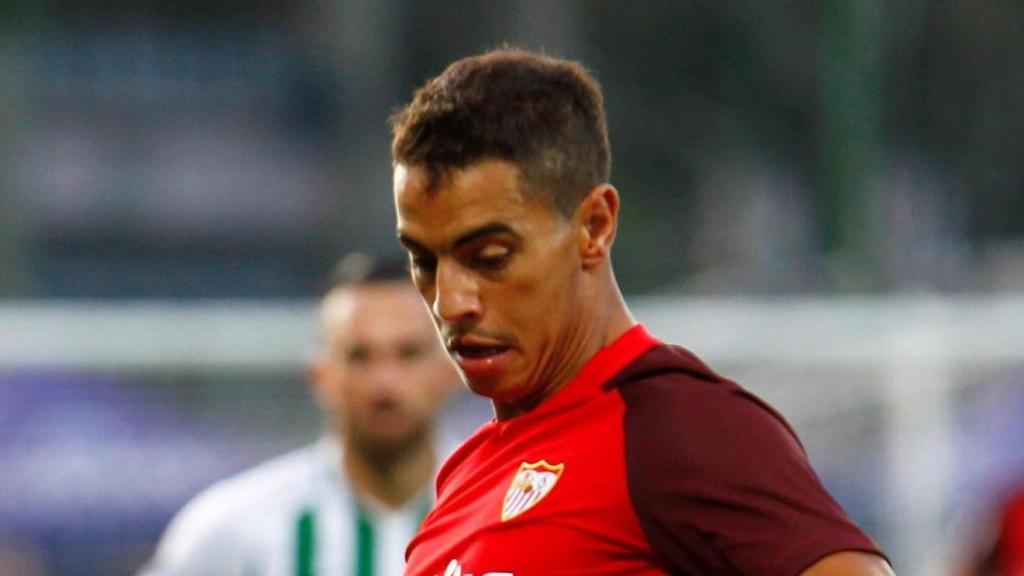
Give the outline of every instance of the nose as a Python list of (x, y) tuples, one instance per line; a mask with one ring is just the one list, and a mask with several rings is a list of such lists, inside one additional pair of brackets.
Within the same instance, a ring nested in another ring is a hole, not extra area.
[(400, 386), (403, 380), (400, 364), (397, 358), (380, 357), (371, 365), (367, 375), (369, 380), (376, 389), (385, 390)]
[(444, 323), (451, 324), (477, 318), (481, 315), (482, 309), (477, 281), (455, 262), (447, 261), (438, 262), (436, 278), (434, 299), (432, 309), (434, 315)]

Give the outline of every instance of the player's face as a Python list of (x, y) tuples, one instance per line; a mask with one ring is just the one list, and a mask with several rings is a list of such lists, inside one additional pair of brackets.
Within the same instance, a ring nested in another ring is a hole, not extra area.
[(425, 169), (400, 165), (395, 169), (395, 192), (399, 238), (409, 254), (414, 282), (430, 308), (446, 346), (472, 391), (492, 399), (499, 419), (510, 417), (528, 410), (576, 373), (586, 356), (582, 351), (588, 326), (580, 312), (583, 292), (579, 247), (578, 221), (564, 217), (545, 202), (523, 194), (519, 168), (508, 162), (488, 159), (441, 178), (433, 190)]
[(404, 282), (389, 282), (335, 290), (323, 301), (322, 316), (325, 350), (313, 378), (318, 401), (334, 420), (348, 446), (372, 457), (388, 458), (427, 440), (434, 417), (457, 378), (449, 360), (438, 342), (435, 330), (419, 296), (412, 286)]

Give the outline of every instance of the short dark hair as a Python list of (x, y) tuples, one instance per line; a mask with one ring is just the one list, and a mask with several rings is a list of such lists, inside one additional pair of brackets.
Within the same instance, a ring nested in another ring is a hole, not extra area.
[(609, 179), (611, 156), (600, 84), (579, 63), (507, 47), (457, 61), (417, 90), (411, 103), (392, 116), (392, 155), (395, 163), (425, 168), (434, 182), (452, 169), (464, 168), (481, 160), (496, 159), (512, 162), (520, 168), (530, 190), (551, 200), (562, 213), (570, 216), (586, 192)]
[(398, 258), (379, 258), (363, 252), (351, 252), (341, 257), (333, 267), (327, 279), (325, 293), (329, 293), (336, 289), (363, 286), (370, 284), (397, 282), (411, 282), (406, 262)]

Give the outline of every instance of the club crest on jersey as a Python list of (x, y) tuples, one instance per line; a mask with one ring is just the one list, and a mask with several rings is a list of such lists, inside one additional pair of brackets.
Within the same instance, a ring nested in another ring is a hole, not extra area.
[(564, 464), (552, 465), (542, 460), (534, 463), (523, 462), (517, 471), (506, 493), (503, 504), (501, 519), (505, 521), (520, 515), (534, 506), (547, 496), (553, 489), (564, 469)]

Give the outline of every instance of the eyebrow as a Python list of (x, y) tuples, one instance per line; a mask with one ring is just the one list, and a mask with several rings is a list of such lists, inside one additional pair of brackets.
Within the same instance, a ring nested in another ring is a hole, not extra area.
[(521, 238), (519, 234), (508, 225), (500, 222), (492, 222), (471, 230), (457, 238), (453, 244), (453, 247), (464, 245), (482, 237), (505, 234), (510, 235), (517, 239)]
[(417, 251), (425, 252), (427, 251), (426, 247), (419, 242), (413, 239), (407, 235), (403, 233), (398, 233), (398, 241), (405, 247), (410, 250)]
[[(456, 248), (483, 237), (495, 235), (507, 234), (517, 239), (521, 239), (521, 235), (508, 225), (500, 222), (491, 222), (478, 227), (467, 232), (459, 236), (452, 244), (452, 248)], [(425, 252), (429, 252), (426, 246), (404, 233), (399, 233), (398, 238), (399, 242), (411, 250), (416, 250)]]

